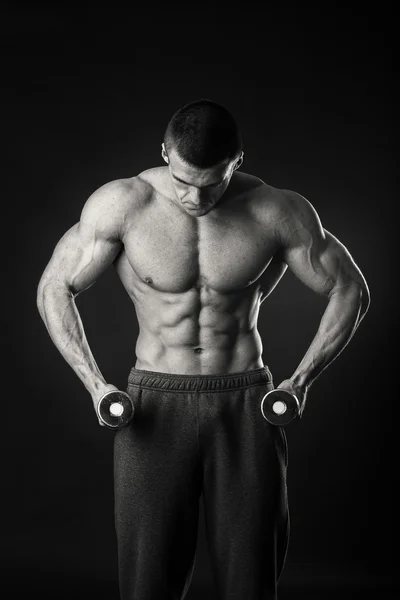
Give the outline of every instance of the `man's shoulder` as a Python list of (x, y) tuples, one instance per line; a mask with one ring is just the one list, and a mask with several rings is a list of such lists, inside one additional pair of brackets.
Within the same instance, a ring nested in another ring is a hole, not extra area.
[(85, 208), (91, 210), (92, 212), (110, 210), (124, 211), (133, 207), (139, 208), (151, 196), (152, 187), (139, 175), (128, 178), (123, 178), (110, 181), (102, 185), (92, 193), (85, 204)]
[(258, 220), (261, 223), (274, 234), (279, 241), (285, 245), (287, 244), (287, 240), (306, 236), (308, 240), (312, 232), (317, 233), (321, 233), (322, 227), (317, 211), (308, 199), (298, 192), (288, 189), (282, 189), (269, 186), (262, 191), (258, 200), (254, 202)]
[(147, 169), (143, 171), (137, 176), (138, 184), (142, 186), (143, 193), (146, 189), (149, 198), (156, 194), (168, 194), (171, 188), (171, 183), (168, 166), (160, 166)]
[(272, 210), (275, 215), (287, 216), (295, 214), (311, 207), (310, 202), (303, 196), (297, 192), (288, 189), (280, 188), (268, 184), (259, 178), (251, 175), (243, 174), (243, 181), (247, 186), (254, 207), (270, 215)]
[(236, 194), (244, 193), (248, 195), (253, 193), (257, 190), (260, 190), (266, 186), (265, 182), (258, 177), (251, 174), (240, 171), (235, 171), (232, 176), (231, 182), (233, 185)]
[(278, 235), (283, 231), (288, 229), (292, 230), (299, 226), (306, 227), (310, 223), (314, 222), (318, 217), (316, 211), (310, 202), (303, 196), (299, 193), (289, 189), (279, 188), (266, 183), (260, 178), (245, 174), (241, 174), (243, 186), (247, 187), (246, 200), (246, 205), (249, 209), (253, 219), (272, 235)]
[(152, 186), (143, 176), (143, 172), (137, 175), (129, 178), (123, 178), (111, 181), (103, 185), (98, 191), (102, 191), (108, 199), (117, 198), (120, 200), (137, 201), (139, 204), (141, 200), (145, 200), (152, 192)]
[(235, 187), (239, 192), (243, 192), (251, 198), (267, 201), (274, 201), (278, 202), (280, 198), (285, 191), (275, 187), (267, 183), (259, 177), (248, 173), (236, 171), (233, 175), (232, 182), (234, 182)]
[(238, 192), (238, 196), (245, 196), (247, 200), (246, 204), (260, 217), (264, 216), (270, 219), (271, 213), (281, 212), (286, 204), (285, 191), (275, 187), (267, 183), (260, 178), (256, 176), (240, 172), (242, 173), (235, 173), (235, 185)]

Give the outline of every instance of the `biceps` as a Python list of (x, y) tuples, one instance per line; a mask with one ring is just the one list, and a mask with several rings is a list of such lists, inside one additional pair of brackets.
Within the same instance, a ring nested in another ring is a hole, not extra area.
[(65, 233), (56, 246), (51, 259), (42, 278), (54, 285), (66, 287), (75, 295), (90, 287), (115, 259), (119, 252), (122, 243), (113, 240), (109, 240), (98, 236), (95, 231), (81, 231), (78, 223)]
[(289, 267), (298, 278), (307, 286), (318, 293), (328, 296), (334, 288), (336, 289), (356, 282), (362, 284), (363, 277), (350, 254), (343, 244), (325, 229), (324, 236), (316, 241), (311, 238), (305, 241), (302, 245), (287, 252), (286, 261)]

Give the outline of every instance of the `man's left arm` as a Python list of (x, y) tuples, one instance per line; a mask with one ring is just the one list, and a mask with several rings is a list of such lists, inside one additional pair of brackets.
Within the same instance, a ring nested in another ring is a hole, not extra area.
[(327, 297), (328, 303), (322, 317), (316, 334), (303, 358), (291, 377), (277, 386), (293, 392), (299, 397), (302, 412), (304, 408), (307, 390), (324, 369), (336, 358), (349, 342), (368, 309), (370, 301), (370, 295), (366, 281), (346, 247), (330, 233), (323, 228), (316, 210), (305, 198), (293, 192), (285, 192), (283, 217), (278, 222), (277, 233), (282, 244), (283, 257), (290, 270), (308, 287), (314, 291)]

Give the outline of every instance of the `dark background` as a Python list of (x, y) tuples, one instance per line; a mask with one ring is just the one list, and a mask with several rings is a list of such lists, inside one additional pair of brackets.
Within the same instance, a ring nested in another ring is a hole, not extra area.
[[(3, 582), (12, 586), (14, 599), (36, 590), (45, 598), (80, 597), (117, 599), (116, 548), (113, 525), (112, 458), (113, 433), (98, 426), (88, 393), (54, 347), (36, 310), (36, 287), (58, 238), (78, 220), (85, 199), (102, 184), (161, 164), (160, 146), (165, 125), (175, 109), (189, 101), (205, 96), (228, 106), (241, 126), (245, 148), (243, 171), (254, 173), (272, 185), (298, 191), (312, 202), (326, 227), (346, 245), (366, 278), (372, 295), (371, 308), (352, 342), (312, 386), (304, 419), (286, 427), (289, 444), (289, 485), (292, 531), (286, 566), (280, 585), (280, 598), (394, 598), (394, 480), (396, 472), (392, 398), (396, 390), (395, 336), (396, 332), (395, 185), (394, 34), (390, 25), (395, 17), (388, 2), (370, 8), (356, 4), (340, 9), (332, 2), (318, 9), (292, 8), (287, 3), (273, 10), (244, 6), (185, 5), (181, 10), (165, 5), (118, 6), (22, 4), (14, 3), (2, 8), (2, 124), (4, 157), (3, 239), (4, 245), (3, 325), (5, 353), (2, 491)], [(112, 268), (77, 301), (94, 355), (106, 379), (123, 389), (133, 362), (137, 331), (136, 315)], [(264, 360), (271, 368), (276, 384), (292, 374), (312, 339), (326, 304), (288, 273), (260, 312), (259, 328), (264, 344)], [(214, 592), (201, 512), (197, 560), (188, 600), (212, 597)]]

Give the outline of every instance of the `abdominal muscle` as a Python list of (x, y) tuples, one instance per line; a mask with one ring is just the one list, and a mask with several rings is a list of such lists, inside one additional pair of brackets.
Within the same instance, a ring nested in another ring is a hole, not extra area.
[(153, 290), (140, 293), (137, 289), (133, 298), (139, 325), (139, 334), (136, 345), (136, 369), (168, 373), (193, 375), (198, 374), (225, 374), (243, 372), (263, 367), (261, 337), (256, 326), (258, 314), (260, 293), (256, 287), (228, 296), (222, 296), (205, 287), (190, 290), (182, 294), (167, 294)]
[(195, 346), (189, 343), (185, 344), (173, 343), (167, 346), (161, 342), (160, 337), (150, 334), (142, 329), (137, 341), (136, 350), (137, 359), (135, 367), (139, 369), (168, 373), (193, 375), (198, 374), (225, 374), (249, 371), (264, 366), (260, 354), (261, 339), (257, 331), (237, 336), (232, 344), (224, 344), (223, 340), (215, 337), (206, 344)]

